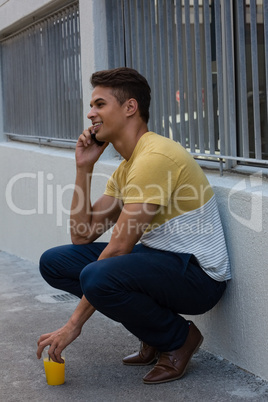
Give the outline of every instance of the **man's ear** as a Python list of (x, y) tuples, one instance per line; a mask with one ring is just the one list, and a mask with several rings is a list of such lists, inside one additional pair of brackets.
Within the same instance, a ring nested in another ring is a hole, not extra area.
[(138, 109), (138, 101), (137, 103), (136, 99), (133, 98), (129, 99), (126, 103), (126, 114), (127, 116), (131, 116), (135, 114)]

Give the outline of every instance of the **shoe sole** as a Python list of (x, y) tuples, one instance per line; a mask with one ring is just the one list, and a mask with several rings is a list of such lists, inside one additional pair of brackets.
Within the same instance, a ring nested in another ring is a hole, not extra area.
[(157, 361), (157, 358), (152, 359), (150, 362), (144, 363), (129, 363), (122, 361), (124, 365), (133, 366), (147, 366), (152, 364)]
[(162, 383), (169, 382), (179, 379), (184, 375), (192, 357), (198, 350), (203, 342), (204, 338), (201, 334), (201, 338), (200, 341), (197, 346), (194, 350), (189, 359), (188, 362), (185, 367), (183, 372), (178, 376), (173, 378), (159, 381), (152, 381), (152, 382), (144, 380), (143, 381), (144, 384), (158, 384)]

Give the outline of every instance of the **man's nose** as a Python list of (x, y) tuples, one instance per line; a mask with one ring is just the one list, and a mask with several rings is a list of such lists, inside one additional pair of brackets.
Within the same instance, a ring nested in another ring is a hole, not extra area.
[(96, 114), (93, 107), (92, 107), (88, 113), (87, 116), (88, 119), (92, 120), (92, 118), (96, 116)]

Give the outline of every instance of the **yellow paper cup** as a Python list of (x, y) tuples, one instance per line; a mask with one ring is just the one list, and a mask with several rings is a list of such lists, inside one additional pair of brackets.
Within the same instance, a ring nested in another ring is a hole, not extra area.
[(43, 355), (43, 360), (46, 377), (47, 383), (49, 385), (60, 385), (64, 384), (65, 380), (65, 357), (64, 350), (60, 356), (64, 359), (64, 363), (57, 363), (52, 360), (51, 359), (48, 354), (48, 349), (50, 348), (45, 348), (42, 355)]

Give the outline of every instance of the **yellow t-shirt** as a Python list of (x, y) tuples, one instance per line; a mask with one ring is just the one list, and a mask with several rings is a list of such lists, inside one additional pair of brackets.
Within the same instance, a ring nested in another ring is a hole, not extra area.
[(106, 187), (105, 194), (122, 200), (124, 204), (137, 203), (150, 203), (160, 205), (156, 214), (140, 240), (145, 246), (174, 252), (194, 254), (203, 269), (213, 278), (220, 281), (230, 279), (230, 269), (224, 236), (214, 193), (205, 175), (199, 165), (193, 158), (179, 143), (151, 132), (147, 132), (139, 140), (129, 160), (124, 160), (109, 179)]
[(137, 144), (131, 157), (128, 161), (123, 161), (107, 183), (105, 194), (113, 196), (122, 200), (124, 204), (131, 203), (152, 203), (160, 206), (152, 222), (151, 227), (162, 224), (174, 217), (201, 207), (213, 196), (213, 191), (205, 175), (200, 167), (188, 152), (178, 143), (149, 131), (141, 137)]

